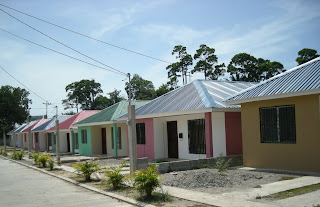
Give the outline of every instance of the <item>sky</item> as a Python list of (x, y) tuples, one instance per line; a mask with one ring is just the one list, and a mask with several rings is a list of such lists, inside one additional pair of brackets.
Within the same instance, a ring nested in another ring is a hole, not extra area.
[[(0, 0), (0, 3), (42, 19), (126, 49), (141, 53), (172, 63), (177, 61), (171, 53), (175, 45), (182, 45), (186, 47), (189, 54), (193, 55), (200, 45), (204, 44), (215, 49), (219, 64), (224, 63), (228, 65), (232, 57), (239, 53), (248, 53), (256, 57), (281, 62), (286, 70), (297, 66), (296, 60), (298, 51), (304, 48), (316, 49), (320, 54), (320, 0), (271, 0), (265, 1), (243, 0), (203, 0), (199, 1), (183, 0), (135, 0), (113, 0), (72, 0), (68, 1), (60, 0), (53, 1), (47, 0)], [(66, 98), (67, 93), (64, 88), (70, 83), (84, 79), (92, 79), (100, 83), (105, 95), (115, 89), (121, 90), (122, 94), (126, 97), (124, 87), (127, 80), (125, 76), (82, 63), (24, 41), (0, 30), (0, 66), (38, 95), (30, 94), (32, 101), (30, 113), (34, 115), (45, 115), (44, 99), (51, 103), (48, 110), (48, 116), (52, 117), (56, 112), (53, 106), (57, 105), (59, 114), (70, 110), (63, 111), (61, 100)], [(6, 8), (0, 5), (1, 9), (40, 31), (81, 52), (105, 64), (125, 73), (138, 74), (144, 78), (153, 82), (155, 88), (168, 81), (166, 68), (169, 64), (132, 53), (73, 34)], [(57, 43), (24, 25), (0, 10), (0, 28), (47, 47), (71, 56), (100, 66), (105, 67)], [(25, 87), (0, 69), (0, 86), (7, 85), (24, 88)], [(197, 79), (204, 79), (204, 74), (196, 73), (190, 77), (191, 81)], [(229, 77), (226, 73), (221, 79), (225, 79)], [(181, 79), (179, 85), (183, 84)]]

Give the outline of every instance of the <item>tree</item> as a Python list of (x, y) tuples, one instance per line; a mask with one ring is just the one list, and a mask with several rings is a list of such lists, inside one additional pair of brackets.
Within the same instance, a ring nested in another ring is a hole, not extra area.
[[(188, 69), (188, 65), (189, 66), (193, 64), (193, 60), (191, 55), (187, 53), (186, 49), (187, 48), (181, 45), (176, 45), (178, 46), (175, 46), (172, 52), (172, 55), (176, 54), (176, 59), (178, 59), (181, 61), (172, 64), (166, 67), (167, 70), (169, 70), (168, 73), (168, 77), (170, 80), (170, 84), (175, 84), (178, 82), (177, 77), (183, 77), (183, 84), (186, 83), (186, 77)], [(181, 74), (181, 75), (179, 74), (180, 72)]]
[(201, 44), (199, 49), (197, 50), (195, 55), (194, 56), (194, 60), (199, 59), (200, 59), (196, 64), (194, 68), (191, 72), (192, 74), (196, 72), (204, 72), (205, 80), (208, 77), (213, 80), (217, 80), (219, 76), (224, 75), (222, 74), (226, 71), (224, 69), (225, 65), (224, 64), (213, 66), (213, 65), (218, 63), (218, 57), (214, 54), (216, 49), (212, 48), (211, 48), (204, 44)]
[(125, 99), (124, 97), (120, 95), (121, 91), (122, 90), (113, 89), (115, 90), (106, 94), (109, 96), (109, 101), (110, 99), (111, 105), (112, 105), (121, 101)]
[(155, 91), (156, 97), (158, 97), (169, 92), (170, 91), (174, 89), (172, 88), (170, 88), (168, 84), (163, 84)]
[[(155, 91), (154, 86), (152, 82), (144, 79), (140, 76), (136, 74), (134, 74), (133, 77), (130, 82), (131, 84), (131, 91), (132, 95), (131, 98), (137, 100), (150, 100), (154, 98), (155, 96)], [(125, 89), (129, 98), (129, 84), (127, 81), (126, 84)]]
[(68, 92), (67, 97), (67, 99), (62, 100), (62, 102), (65, 107), (64, 109), (72, 108), (76, 107), (78, 113), (78, 106), (80, 105), (82, 109), (86, 110), (91, 109), (95, 109), (93, 104), (96, 99), (103, 91), (101, 88), (101, 84), (97, 83), (93, 80), (87, 80), (85, 79), (78, 82), (74, 82), (66, 86), (65, 90)]
[(1, 86), (0, 91), (0, 120), (1, 130), (7, 131), (11, 130), (14, 124), (22, 124), (26, 120), (29, 115), (29, 110), (30, 110), (29, 106), (32, 102), (32, 100), (28, 98), (28, 97), (30, 93), (24, 89), (22, 89), (18, 87), (17, 88), (7, 85), (3, 86)]
[(303, 49), (298, 52), (298, 57), (296, 59), (296, 63), (297, 61), (298, 65), (300, 65), (309, 61), (315, 58), (319, 57), (319, 54), (317, 54), (317, 50), (306, 48)]
[(235, 81), (244, 81), (259, 82), (266, 79), (270, 78), (282, 72), (283, 72), (283, 66), (281, 63), (277, 62), (272, 62), (269, 60), (265, 60), (261, 58), (257, 59), (253, 56), (250, 55), (246, 53), (239, 53), (232, 58), (230, 63), (229, 63), (227, 72), (229, 72), (231, 76), (231, 79)]

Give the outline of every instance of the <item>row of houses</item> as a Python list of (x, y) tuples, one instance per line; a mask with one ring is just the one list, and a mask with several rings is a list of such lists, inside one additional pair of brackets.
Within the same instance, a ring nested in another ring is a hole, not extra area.
[[(216, 157), (221, 154), (226, 155), (243, 154), (244, 165), (252, 167), (272, 168), (303, 171), (320, 172), (320, 156), (318, 152), (320, 145), (320, 58), (316, 59), (287, 71), (261, 83), (230, 81), (197, 80), (150, 101), (133, 101), (136, 109), (137, 157), (147, 157), (151, 160), (167, 158), (194, 159)], [(81, 155), (96, 155), (103, 154), (116, 157), (121, 156), (128, 156), (128, 133), (126, 124), (128, 101), (121, 101), (101, 111), (83, 111), (73, 116), (58, 116), (60, 133), (61, 152), (77, 153)], [(55, 151), (55, 118), (50, 120), (43, 119), (29, 123), (15, 130), (17, 146), (26, 148), (28, 130), (31, 129), (32, 135), (32, 147), (36, 150)]]

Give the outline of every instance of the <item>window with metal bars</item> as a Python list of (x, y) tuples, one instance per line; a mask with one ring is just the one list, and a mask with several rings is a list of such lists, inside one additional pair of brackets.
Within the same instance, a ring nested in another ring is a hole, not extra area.
[(205, 130), (205, 120), (203, 119), (196, 119), (194, 120), (188, 120), (188, 131), (189, 149), (189, 153), (192, 154), (206, 154), (206, 149)]
[[(118, 149), (122, 149), (121, 136), (121, 127), (118, 127), (117, 134), (117, 145)], [(112, 127), (111, 126), (111, 131), (112, 149), (114, 149), (114, 139), (113, 132), (114, 128)]]
[(260, 108), (260, 125), (261, 143), (296, 143), (296, 135), (295, 112), (295, 105), (285, 105), (287, 106), (282, 106), (266, 107)]
[(145, 136), (145, 123), (137, 123), (136, 126), (136, 132), (137, 144), (144, 144), (146, 143)]

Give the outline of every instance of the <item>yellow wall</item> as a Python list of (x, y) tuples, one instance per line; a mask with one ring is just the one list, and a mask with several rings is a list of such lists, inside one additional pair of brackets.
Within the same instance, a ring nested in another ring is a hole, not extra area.
[[(280, 169), (301, 171), (320, 172), (320, 115), (319, 94), (315, 95), (311, 95), (287, 98), (271, 100), (246, 103), (241, 105), (243, 142), (243, 152), (244, 166), (263, 168), (271, 168)], [(272, 143), (261, 143), (260, 138), (260, 127), (259, 108), (264, 107), (286, 105), (295, 105), (296, 127), (296, 144)]]

